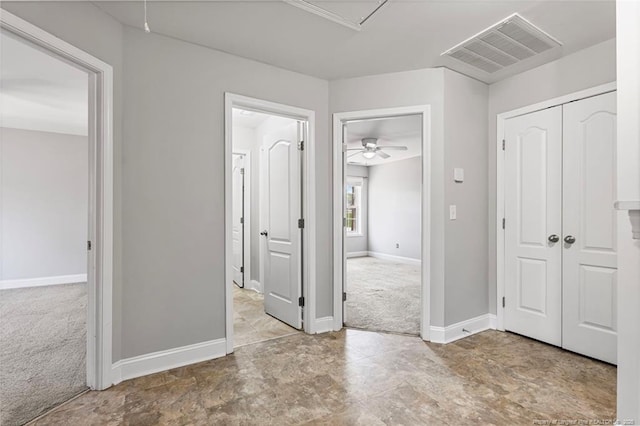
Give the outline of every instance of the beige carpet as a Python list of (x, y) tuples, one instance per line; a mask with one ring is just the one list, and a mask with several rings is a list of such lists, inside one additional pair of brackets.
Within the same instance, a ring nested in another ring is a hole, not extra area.
[(86, 328), (87, 302), (86, 283), (4, 290), (0, 292), (0, 425), (5, 426), (20, 425), (36, 417), (86, 389)]
[(347, 286), (346, 319), (345, 324), (350, 327), (360, 328), (375, 331), (382, 331), (411, 334), (419, 334), (420, 312), (420, 279), (421, 267), (417, 265), (410, 265), (387, 261), (369, 257), (347, 258)]

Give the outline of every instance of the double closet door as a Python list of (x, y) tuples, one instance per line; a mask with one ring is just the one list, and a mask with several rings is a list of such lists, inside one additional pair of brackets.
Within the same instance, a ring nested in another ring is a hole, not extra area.
[(613, 207), (615, 191), (616, 97), (613, 92), (508, 119), (505, 126), (505, 329), (611, 363), (616, 363), (617, 329), (617, 262), (616, 215)]

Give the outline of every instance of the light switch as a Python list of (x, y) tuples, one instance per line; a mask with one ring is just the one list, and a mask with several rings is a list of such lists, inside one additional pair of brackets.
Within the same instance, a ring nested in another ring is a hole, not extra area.
[(450, 220), (456, 220), (457, 216), (457, 212), (456, 205), (450, 205)]
[(462, 168), (454, 168), (454, 181), (457, 182), (463, 182), (464, 180), (464, 169)]

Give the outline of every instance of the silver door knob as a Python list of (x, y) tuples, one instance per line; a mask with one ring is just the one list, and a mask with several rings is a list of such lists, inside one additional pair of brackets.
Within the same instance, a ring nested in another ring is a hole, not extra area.
[(565, 243), (570, 244), (574, 244), (576, 241), (575, 237), (569, 235), (564, 238)]
[(559, 235), (553, 234), (549, 236), (548, 239), (551, 243), (557, 243), (560, 239)]
[(260, 236), (261, 235), (266, 237), (268, 234), (268, 233), (265, 229), (265, 231), (260, 232)]

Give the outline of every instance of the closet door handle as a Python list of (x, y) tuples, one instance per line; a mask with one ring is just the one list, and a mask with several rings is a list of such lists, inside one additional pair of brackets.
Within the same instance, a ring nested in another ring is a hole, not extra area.
[(576, 241), (575, 237), (569, 235), (564, 238), (565, 243), (570, 244), (574, 244)]
[(559, 242), (560, 238), (558, 235), (554, 234), (553, 234), (549, 236), (548, 239), (551, 243), (555, 243)]
[(260, 232), (260, 236), (261, 235), (266, 237), (268, 234), (268, 233), (265, 229), (265, 231)]

